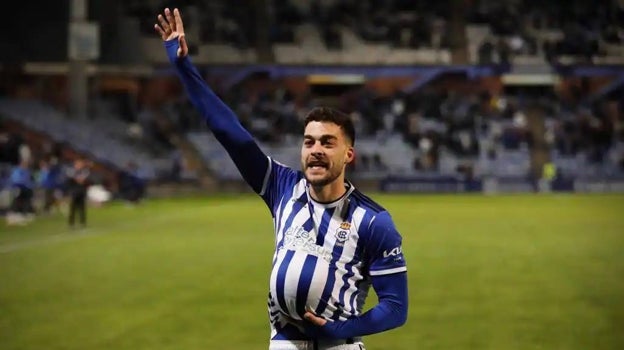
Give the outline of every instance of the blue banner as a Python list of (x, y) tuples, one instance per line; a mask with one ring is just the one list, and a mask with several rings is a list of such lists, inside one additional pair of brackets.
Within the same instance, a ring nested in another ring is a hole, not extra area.
[(574, 191), (577, 192), (603, 193), (610, 192), (624, 192), (624, 175), (619, 177), (593, 178), (579, 178), (574, 181)]
[(467, 180), (459, 179), (454, 177), (446, 176), (426, 177), (428, 176), (400, 177), (390, 176), (380, 181), (380, 190), (384, 192), (403, 193), (449, 193), (472, 192), (480, 192), (483, 188), (482, 180)]

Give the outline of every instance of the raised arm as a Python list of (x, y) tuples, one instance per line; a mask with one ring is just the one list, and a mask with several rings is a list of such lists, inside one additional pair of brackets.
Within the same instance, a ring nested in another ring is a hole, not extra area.
[(267, 157), (261, 150), (249, 132), (243, 128), (235, 114), (209, 87), (192, 63), (188, 55), (188, 48), (185, 37), (183, 23), (179, 10), (175, 8), (173, 12), (166, 8), (163, 15), (158, 15), (158, 23), (154, 27), (163, 40), (169, 58), (184, 86), (192, 103), (199, 111), (216, 138), (224, 147), (232, 159), (245, 180), (257, 194), (261, 192), (263, 184), (269, 165), (269, 161)]

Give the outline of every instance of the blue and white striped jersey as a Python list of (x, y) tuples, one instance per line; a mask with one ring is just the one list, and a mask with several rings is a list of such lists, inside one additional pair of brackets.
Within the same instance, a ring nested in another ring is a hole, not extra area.
[[(188, 56), (178, 57), (179, 41), (175, 38), (164, 42), (168, 56), (189, 95), (190, 100), (204, 118), (209, 128), (231, 157), (244, 179), (263, 199), (271, 210), (275, 226), (275, 251), (270, 281), (269, 310), (272, 334), (271, 338), (277, 340), (314, 340), (326, 337), (344, 340), (348, 343), (363, 335), (376, 333), (402, 325), (407, 319), (408, 300), (406, 267), (401, 248), (401, 238), (396, 230), (389, 214), (381, 207), (355, 189), (351, 184), (345, 183), (347, 191), (343, 197), (331, 203), (317, 203), (310, 198), (306, 181), (302, 173), (288, 168), (268, 158), (257, 145), (249, 132), (244, 129), (231, 109), (208, 87), (199, 71), (193, 66)], [(329, 320), (346, 320), (314, 328), (300, 320), (307, 307)], [(380, 301), (369, 312), (361, 313), (370, 285), (376, 289)]]
[(275, 250), (270, 280), (269, 309), (272, 337), (285, 328), (295, 328), (302, 332), (301, 320), (306, 308), (312, 309), (317, 315), (334, 320), (345, 320), (361, 313), (369, 290), (371, 276), (397, 273), (407, 271), (401, 245), (402, 238), (396, 229), (388, 212), (347, 182), (347, 192), (339, 199), (330, 203), (320, 203), (313, 200), (309, 195), (307, 182), (302, 172), (291, 169), (269, 158), (269, 164), (260, 194), (270, 209), (273, 217), (275, 233)]

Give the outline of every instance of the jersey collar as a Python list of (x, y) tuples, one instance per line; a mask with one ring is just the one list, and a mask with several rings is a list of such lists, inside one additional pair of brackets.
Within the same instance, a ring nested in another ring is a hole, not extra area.
[(316, 206), (327, 208), (335, 208), (351, 194), (355, 189), (352, 183), (346, 180), (344, 186), (348, 189), (342, 196), (335, 200), (330, 202), (319, 202), (313, 199), (310, 194), (309, 189), (310, 184), (306, 180), (306, 186), (305, 188), (309, 203), (310, 202)]

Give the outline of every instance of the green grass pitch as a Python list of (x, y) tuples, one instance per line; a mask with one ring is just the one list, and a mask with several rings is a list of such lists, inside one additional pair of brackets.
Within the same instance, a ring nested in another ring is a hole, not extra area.
[[(129, 349), (268, 349), (269, 328), (265, 308), (273, 241), (270, 214), (259, 198), (243, 195), (202, 198), (151, 200), (134, 209), (117, 203), (89, 210), (90, 226), (86, 232), (69, 231), (62, 216), (42, 217), (27, 227), (8, 227), (0, 222), (0, 349)], [(390, 210), (404, 239), (403, 249), (408, 263), (410, 286), (410, 306), (408, 323), (400, 329), (365, 338), (367, 349), (519, 349), (624, 349), (624, 195), (535, 195), (475, 196), (471, 195), (409, 196), (372, 195), (374, 199)], [(376, 302), (376, 296), (370, 295), (368, 307)]]

